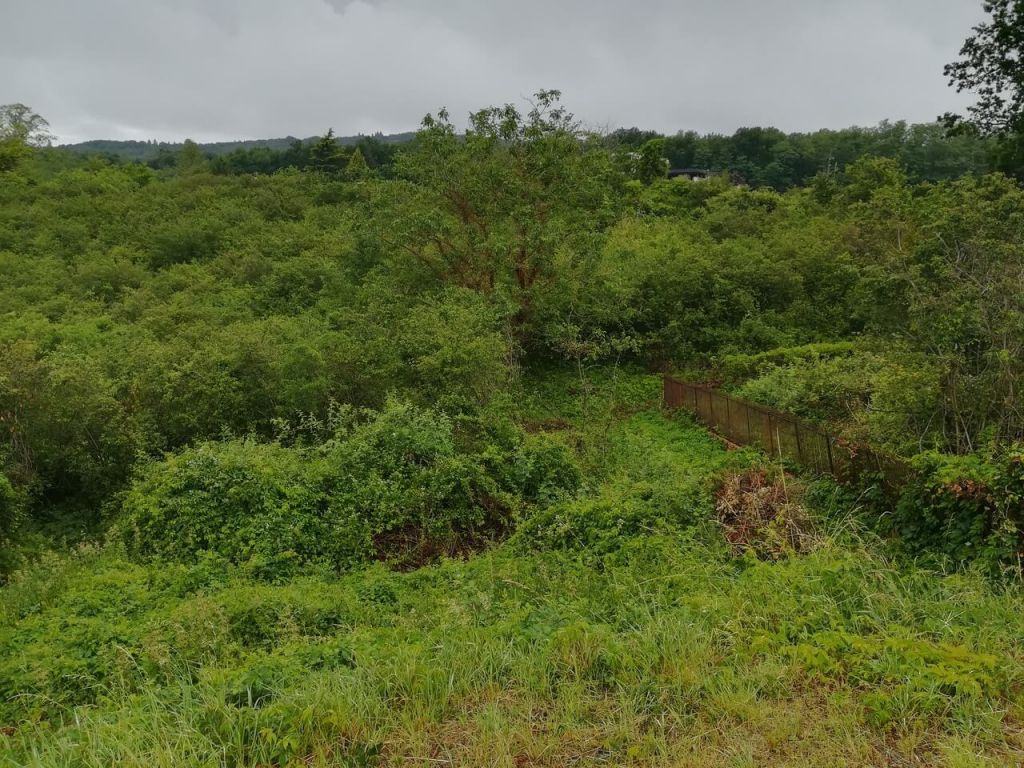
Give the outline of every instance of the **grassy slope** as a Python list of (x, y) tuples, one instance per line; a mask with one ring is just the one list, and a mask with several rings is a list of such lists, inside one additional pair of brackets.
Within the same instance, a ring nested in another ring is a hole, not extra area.
[(995, 594), (980, 581), (895, 567), (861, 544), (832, 541), (810, 554), (773, 564), (732, 557), (701, 521), (710, 517), (709, 478), (725, 467), (745, 464), (749, 455), (729, 454), (697, 428), (649, 410), (607, 421), (595, 397), (584, 420), (576, 402), (565, 399), (552, 411), (566, 380), (550, 380), (520, 403), (526, 417), (552, 428), (566, 416), (573, 426), (559, 433), (580, 445), (591, 476), (589, 500), (560, 508), (525, 528), (520, 538), (472, 558), (398, 574), (379, 567), (338, 579), (312, 576), (277, 585), (255, 583), (215, 565), (155, 568), (129, 564), (111, 551), (87, 551), (48, 563), (5, 590), (0, 605), (0, 711), (6, 724), (0, 745), (12, 765), (484, 765), (758, 766), (763, 765), (1008, 765), (1022, 762), (1019, 638), (1024, 636), (1024, 602), (1017, 593)]

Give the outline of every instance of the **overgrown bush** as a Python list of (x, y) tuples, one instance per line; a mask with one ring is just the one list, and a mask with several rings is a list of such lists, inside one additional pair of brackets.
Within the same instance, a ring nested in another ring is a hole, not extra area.
[(958, 563), (976, 561), (988, 570), (996, 572), (1008, 567), (1020, 570), (1024, 545), (1024, 457), (1018, 449), (990, 462), (977, 456), (955, 457), (932, 452), (920, 455), (914, 461), (918, 476), (902, 493), (891, 520), (892, 529), (899, 534), (900, 545), (914, 554), (932, 556), (937, 554)]
[(392, 401), (379, 414), (342, 432), (320, 449), (322, 462), (319, 481), (327, 499), (326, 514), (335, 528), (332, 537), (352, 548), (349, 560), (365, 560), (374, 553), (387, 557), (392, 546), (403, 549), (425, 545), (446, 548), (457, 534), (468, 536), (487, 526), (496, 531), (506, 524), (516, 502), (507, 489), (501, 488), (476, 455), (458, 449), (450, 419), (436, 412)]
[(506, 531), (522, 503), (544, 503), (579, 485), (579, 472), (564, 447), (539, 439), (515, 439), (484, 448), (459, 443), (451, 419), (437, 412), (392, 400), (379, 412), (344, 410), (337, 418), (335, 436), (319, 446), (290, 446), (247, 439), (203, 443), (144, 467), (124, 497), (119, 527), (130, 552), (137, 556), (191, 561), (212, 552), (267, 578), (285, 575), (304, 565), (321, 564), (340, 571), (375, 558), (427, 558)]
[[(780, 357), (769, 356), (765, 359), (773, 361), (766, 364), (751, 361), (751, 365), (757, 367), (757, 374), (735, 390), (740, 397), (817, 421), (829, 423), (850, 423), (869, 403), (872, 390), (872, 377), (884, 363), (877, 355), (867, 352), (830, 357), (818, 356), (789, 355), (780, 351)], [(734, 373), (742, 366), (738, 365), (731, 369)]]
[(139, 475), (123, 501), (120, 528), (130, 551), (137, 556), (158, 556), (173, 560), (195, 560), (204, 552), (216, 553), (233, 562), (273, 561), (282, 569), (287, 561), (327, 560), (340, 563), (345, 553), (344, 542), (331, 535), (324, 494), (316, 483), (310, 483), (310, 467), (299, 452), (275, 445), (248, 439), (201, 444), (146, 467)]
[(21, 500), (8, 479), (5, 475), (0, 474), (0, 544), (6, 543), (13, 534), (21, 520)]
[(723, 371), (727, 379), (734, 381), (748, 371), (754, 375), (733, 388), (740, 397), (776, 408), (828, 426), (837, 433), (872, 444), (898, 454), (909, 456), (922, 450), (943, 445), (944, 440), (936, 414), (941, 408), (940, 371), (924, 357), (895, 346), (885, 349), (864, 345), (829, 344), (809, 346), (792, 350), (781, 349), (762, 354), (727, 358)]
[(515, 454), (514, 467), (514, 484), (526, 500), (542, 504), (553, 502), (579, 489), (582, 478), (581, 471), (568, 448), (563, 442), (545, 434), (527, 435)]
[(775, 368), (810, 361), (814, 362), (848, 355), (857, 349), (855, 343), (850, 341), (838, 341), (808, 344), (795, 347), (783, 347), (752, 354), (734, 354), (724, 355), (717, 363), (717, 372), (727, 383), (740, 384), (749, 379), (757, 377)]
[(24, 501), (21, 495), (14, 488), (4, 474), (0, 474), (0, 581), (10, 571), (15, 564), (17, 559), (12, 547), (14, 538), (24, 519)]
[(507, 385), (510, 375), (507, 363), (511, 356), (508, 339), (501, 331), (500, 312), (472, 291), (450, 289), (439, 298), (411, 308), (392, 334), (402, 360), (402, 375), (409, 389), (423, 402), (448, 409), (469, 410), (487, 402)]

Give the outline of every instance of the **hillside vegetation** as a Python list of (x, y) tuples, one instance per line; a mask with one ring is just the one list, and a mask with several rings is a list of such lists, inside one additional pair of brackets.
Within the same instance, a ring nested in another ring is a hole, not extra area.
[[(287, 577), (213, 556), (186, 563), (131, 561), (116, 548), (87, 546), (23, 572), (3, 596), (3, 719), (21, 725), (4, 739), (11, 764), (44, 765), (488, 765), (878, 765), (882, 764), (1005, 765), (1024, 759), (1019, 723), (1021, 600), (1015, 593), (997, 594), (975, 576), (946, 576), (896, 565), (850, 529), (848, 499), (822, 482), (801, 492), (820, 529), (804, 554), (764, 560), (726, 548), (713, 522), (714, 477), (758, 463), (756, 456), (727, 452), (699, 428), (648, 409), (610, 420), (603, 406), (581, 419), (571, 377), (560, 376), (540, 388), (545, 403), (562, 390), (562, 409), (522, 414), (534, 423), (559, 419), (552, 441), (580, 445), (587, 490), (530, 517), (509, 541), (485, 553), (399, 573), (379, 565), (341, 576), (321, 570)], [(630, 388), (644, 400), (657, 394), (653, 376)]]
[[(1020, 562), (1024, 488), (1024, 192), (1012, 177), (977, 172), (974, 154), (956, 154), (959, 171), (932, 180), (890, 157), (859, 156), (781, 184), (744, 185), (725, 173), (703, 181), (666, 180), (666, 143), (588, 135), (549, 90), (525, 112), (511, 105), (482, 109), (461, 132), (442, 109), (384, 162), (326, 139), (305, 150), (311, 162), (271, 173), (222, 165), (191, 144), (155, 168), (8, 142), (0, 147), (0, 603), (0, 759), (11, 765), (638, 765), (1008, 765), (1023, 761)], [(917, 473), (894, 495), (871, 483), (845, 488), (746, 450), (728, 450), (685, 416), (661, 411), (657, 370), (673, 370), (805, 417), (913, 462)]]

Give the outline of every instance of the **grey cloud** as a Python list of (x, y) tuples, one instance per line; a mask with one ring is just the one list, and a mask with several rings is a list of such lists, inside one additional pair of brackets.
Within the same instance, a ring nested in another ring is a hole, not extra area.
[(638, 0), (628, 3), (605, 0), (287, 0), (35, 0), (0, 6), (0, 103), (24, 101), (46, 116), (61, 139), (112, 138), (215, 139), (315, 134), (332, 125), (339, 133), (410, 130), (425, 113), (445, 104), (456, 117), (485, 104), (517, 100), (541, 87), (562, 88), (568, 107), (592, 126), (638, 125), (663, 130), (731, 131), (742, 125), (774, 125), (789, 130), (874, 123), (884, 118), (927, 120), (965, 101), (946, 86), (941, 70), (983, 13), (976, 0)]
[(340, 13), (344, 14), (347, 9), (355, 3), (364, 3), (370, 5), (377, 5), (384, 1), (382, 0), (324, 0), (326, 3)]

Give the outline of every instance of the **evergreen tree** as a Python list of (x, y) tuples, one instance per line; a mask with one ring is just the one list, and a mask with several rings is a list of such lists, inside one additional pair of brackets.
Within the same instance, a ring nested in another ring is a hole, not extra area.
[(329, 129), (326, 134), (318, 139), (310, 148), (309, 154), (311, 167), (323, 173), (333, 174), (341, 170), (344, 160), (343, 154), (332, 129)]
[(351, 180), (362, 180), (367, 178), (373, 174), (360, 149), (356, 147), (348, 161), (345, 173), (347, 178)]

